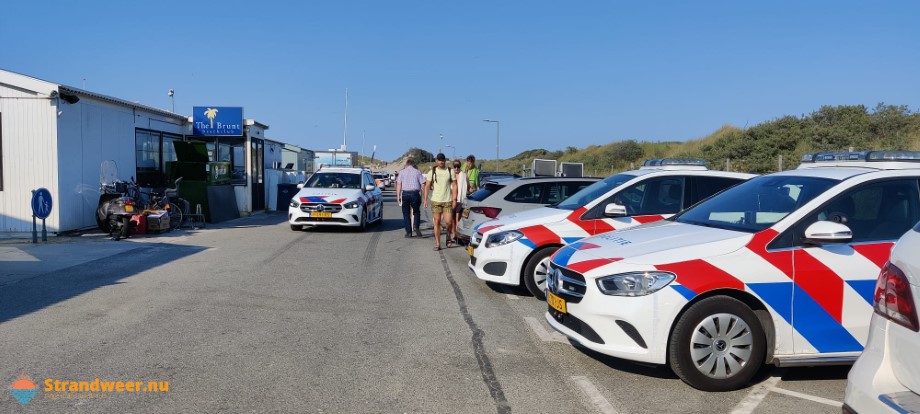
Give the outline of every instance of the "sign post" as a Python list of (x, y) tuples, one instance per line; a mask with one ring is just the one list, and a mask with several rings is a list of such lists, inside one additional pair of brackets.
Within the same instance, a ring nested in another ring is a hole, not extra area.
[(31, 207), (33, 212), (33, 223), (32, 242), (37, 244), (37, 226), (36, 219), (42, 219), (42, 241), (47, 241), (47, 233), (45, 219), (49, 217), (53, 206), (53, 201), (50, 191), (44, 188), (40, 188), (32, 191)]

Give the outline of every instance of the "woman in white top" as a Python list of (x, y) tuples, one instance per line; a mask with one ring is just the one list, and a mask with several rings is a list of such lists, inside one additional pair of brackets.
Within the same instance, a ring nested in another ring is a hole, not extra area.
[(452, 171), (455, 176), (455, 179), (457, 183), (457, 202), (454, 211), (454, 219), (452, 223), (451, 233), (454, 240), (459, 244), (458, 231), (458, 224), (461, 217), (461, 214), (464, 208), (463, 205), (466, 199), (469, 186), (468, 177), (466, 173), (461, 170), (461, 162), (458, 160), (453, 160), (452, 165), (453, 169)]

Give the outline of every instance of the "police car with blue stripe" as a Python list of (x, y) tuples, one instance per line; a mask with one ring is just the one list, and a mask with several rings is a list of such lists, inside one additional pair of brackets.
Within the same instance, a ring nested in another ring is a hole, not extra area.
[(552, 258), (547, 283), (548, 321), (552, 327), (588, 348), (615, 357), (655, 364), (667, 364), (686, 383), (703, 390), (729, 390), (744, 387), (763, 364), (793, 367), (854, 362), (867, 342), (876, 281), (895, 241), (920, 220), (920, 152), (872, 151), (864, 152), (811, 154), (804, 157), (798, 169), (753, 178), (663, 221), (583, 239), (560, 249)]

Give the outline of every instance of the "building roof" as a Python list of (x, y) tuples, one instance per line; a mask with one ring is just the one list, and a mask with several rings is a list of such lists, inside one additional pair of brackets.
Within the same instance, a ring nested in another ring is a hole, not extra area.
[(63, 92), (69, 92), (74, 94), (81, 95), (108, 102), (129, 107), (142, 109), (146, 111), (173, 118), (187, 122), (189, 117), (185, 115), (174, 113), (167, 110), (157, 108), (139, 103), (140, 102), (133, 102), (86, 90), (70, 86), (58, 84), (59, 90)]

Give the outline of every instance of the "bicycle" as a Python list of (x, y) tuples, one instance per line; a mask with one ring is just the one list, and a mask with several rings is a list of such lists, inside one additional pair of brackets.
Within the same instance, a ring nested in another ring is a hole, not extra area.
[(147, 209), (158, 210), (165, 210), (168, 214), (171, 231), (179, 228), (183, 221), (185, 212), (189, 205), (188, 201), (178, 196), (179, 183), (184, 178), (180, 177), (175, 180), (175, 188), (166, 188), (162, 194), (153, 192), (140, 192), (141, 198)]

